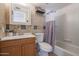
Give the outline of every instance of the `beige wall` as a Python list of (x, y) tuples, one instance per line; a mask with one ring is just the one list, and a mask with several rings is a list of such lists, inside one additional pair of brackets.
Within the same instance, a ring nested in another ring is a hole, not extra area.
[[(4, 35), (4, 31), (5, 21), (5, 5), (1, 3), (0, 4), (0, 36), (3, 36)], [(4, 7), (4, 8), (3, 9), (3, 7)]]
[[(45, 16), (40, 14), (38, 14), (34, 11), (36, 11), (34, 6), (31, 6), (32, 14), (31, 12), (32, 15), (32, 32), (43, 32), (44, 31), (43, 28), (45, 20)], [(37, 26), (37, 29), (35, 31), (33, 28), (35, 26)]]

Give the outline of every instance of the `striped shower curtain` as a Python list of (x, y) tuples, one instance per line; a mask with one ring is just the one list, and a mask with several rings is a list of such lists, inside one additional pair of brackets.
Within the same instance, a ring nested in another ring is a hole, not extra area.
[(52, 21), (49, 21), (45, 23), (45, 27), (44, 34), (44, 42), (46, 42), (50, 44), (53, 48), (53, 52), (54, 51), (55, 39), (55, 35), (54, 34), (55, 32), (54, 27), (54, 23), (56, 22)]

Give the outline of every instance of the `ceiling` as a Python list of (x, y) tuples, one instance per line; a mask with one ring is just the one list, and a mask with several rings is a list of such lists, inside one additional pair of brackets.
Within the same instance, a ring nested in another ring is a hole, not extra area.
[(34, 4), (32, 5), (39, 6), (44, 9), (49, 11), (50, 10), (55, 11), (64, 7), (72, 3), (37, 3), (39, 4)]

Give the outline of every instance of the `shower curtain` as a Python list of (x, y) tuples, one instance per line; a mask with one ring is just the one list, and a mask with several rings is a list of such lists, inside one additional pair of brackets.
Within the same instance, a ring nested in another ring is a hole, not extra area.
[(54, 26), (54, 21), (49, 21), (45, 23), (45, 27), (44, 34), (44, 42), (46, 42), (50, 44), (53, 48), (53, 52), (54, 51), (55, 39), (54, 31), (55, 33)]

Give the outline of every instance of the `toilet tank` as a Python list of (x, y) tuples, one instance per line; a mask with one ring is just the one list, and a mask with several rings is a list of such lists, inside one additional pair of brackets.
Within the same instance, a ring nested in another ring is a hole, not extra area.
[(44, 33), (35, 33), (36, 37), (36, 42), (43, 42)]

